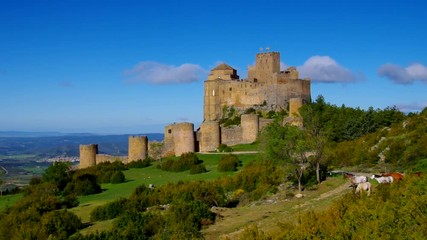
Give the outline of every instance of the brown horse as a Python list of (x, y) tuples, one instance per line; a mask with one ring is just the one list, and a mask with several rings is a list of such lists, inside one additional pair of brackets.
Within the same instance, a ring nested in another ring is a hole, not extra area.
[(404, 176), (402, 173), (397, 172), (394, 172), (390, 173), (385, 173), (380, 175), (384, 177), (388, 177), (390, 176), (392, 177), (394, 181), (398, 181), (403, 180)]

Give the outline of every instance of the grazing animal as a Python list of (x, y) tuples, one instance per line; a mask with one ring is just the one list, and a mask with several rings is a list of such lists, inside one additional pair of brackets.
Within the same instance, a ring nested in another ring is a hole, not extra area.
[(385, 173), (380, 176), (387, 177), (391, 177), (396, 181), (398, 181), (403, 180), (404, 176), (404, 175), (398, 172), (394, 172), (390, 173)]
[(391, 176), (385, 176), (377, 175), (373, 175), (372, 174), (371, 179), (375, 179), (378, 183), (382, 184), (383, 183), (392, 183), (393, 181), (393, 177)]
[(356, 194), (360, 193), (361, 191), (365, 191), (367, 192), (367, 196), (370, 196), (371, 192), (371, 183), (367, 182), (361, 182), (363, 183), (358, 183), (356, 188), (355, 191)]
[(350, 180), (351, 184), (351, 187), (355, 187), (357, 184), (367, 182), (369, 181), (368, 177), (364, 176), (359, 176), (349, 173), (345, 173), (345, 177), (346, 177)]

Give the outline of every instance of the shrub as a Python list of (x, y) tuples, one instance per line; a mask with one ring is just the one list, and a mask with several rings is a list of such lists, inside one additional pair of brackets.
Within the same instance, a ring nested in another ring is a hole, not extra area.
[(170, 171), (177, 172), (188, 170), (192, 168), (192, 166), (196, 165), (202, 162), (203, 161), (200, 161), (195, 153), (189, 152), (190, 153), (185, 153), (180, 156), (179, 159), (175, 160), (171, 158), (170, 158), (163, 160), (160, 166), (161, 169), (166, 171)]
[(218, 148), (218, 151), (221, 152), (232, 152), (233, 150), (233, 149), (225, 144), (220, 144)]
[(218, 164), (218, 171), (222, 172), (233, 171), (237, 171), (237, 167), (241, 165), (241, 161), (236, 157), (238, 156), (231, 154), (227, 155), (223, 155), (220, 160)]
[(193, 165), (190, 170), (190, 174), (197, 174), (207, 172), (207, 171), (204, 165), (202, 164), (196, 164), (198, 165)]
[(153, 159), (149, 158), (145, 158), (144, 160), (140, 160), (142, 159), (135, 161), (133, 161), (127, 164), (127, 167), (130, 168), (143, 168), (147, 167), (151, 165), (151, 162), (153, 162)]
[(115, 171), (111, 177), (111, 178), (110, 182), (114, 184), (121, 183), (125, 182), (125, 177), (122, 171), (117, 171), (116, 172)]
[(105, 205), (96, 207), (90, 214), (90, 220), (93, 221), (101, 221), (115, 218), (123, 213), (126, 209), (126, 203), (129, 201), (126, 199), (121, 198), (121, 199), (111, 202)]
[(82, 224), (81, 220), (73, 213), (66, 211), (52, 211), (44, 215), (41, 219), (41, 226), (42, 233), (49, 237), (49, 239), (66, 239), (69, 237), (79, 229), (81, 228)]
[(92, 174), (86, 173), (82, 173), (84, 174), (75, 174), (73, 177), (72, 181), (69, 182), (63, 191), (67, 194), (71, 194), (72, 193), (79, 196), (80, 195), (88, 195), (102, 192), (102, 190), (100, 186), (97, 182), (96, 176)]

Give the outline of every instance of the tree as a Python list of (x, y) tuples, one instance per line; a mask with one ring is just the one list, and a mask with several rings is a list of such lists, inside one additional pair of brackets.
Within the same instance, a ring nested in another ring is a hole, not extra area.
[(291, 169), (298, 182), (298, 188), (300, 192), (302, 189), (302, 178), (307, 166), (308, 161), (307, 160), (310, 145), (308, 143), (306, 134), (302, 130), (295, 126), (289, 125), (281, 126), (278, 120), (276, 121), (266, 127), (266, 129), (262, 132), (260, 146), (264, 153), (264, 158), (286, 168)]
[(311, 162), (315, 165), (316, 171), (316, 180), (318, 184), (321, 182), (320, 173), (320, 166), (323, 159), (323, 152), (327, 139), (326, 134), (322, 128), (321, 115), (320, 117), (321, 112), (313, 110), (313, 105), (307, 104), (300, 109), (300, 113), (303, 118), (304, 126), (304, 131), (307, 145), (310, 151)]
[(42, 180), (45, 182), (51, 182), (55, 184), (61, 192), (64, 189), (67, 184), (71, 179), (70, 172), (71, 163), (67, 162), (54, 162), (52, 165), (47, 168), (45, 172), (42, 176)]

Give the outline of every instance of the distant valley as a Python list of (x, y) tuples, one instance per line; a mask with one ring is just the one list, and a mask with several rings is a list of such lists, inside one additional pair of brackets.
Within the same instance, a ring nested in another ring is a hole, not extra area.
[[(99, 144), (99, 153), (101, 153), (118, 156), (127, 155), (128, 151), (128, 134), (120, 135), (99, 135), (86, 133), (72, 134), (53, 132), (0, 132), (0, 177), (5, 183), (0, 188), (1, 190), (27, 184), (33, 176), (41, 175), (48, 166), (54, 161), (60, 160), (73, 161), (73, 164), (77, 164), (79, 153), (79, 144)], [(150, 141), (163, 141), (164, 135), (159, 133), (141, 134), (146, 135)]]
[[(78, 134), (67, 134), (51, 132), (42, 132), (38, 133), (24, 132), (0, 132), (0, 159), (8, 158), (8, 156), (25, 155), (33, 155), (37, 158), (46, 158), (58, 156), (67, 156), (71, 157), (79, 155), (79, 144), (99, 144), (99, 152), (112, 155), (127, 155), (128, 147), (128, 134), (122, 135), (100, 135), (84, 133)], [(148, 134), (141, 134), (147, 136), (150, 141), (159, 141), (163, 140), (163, 134), (159, 133), (152, 133)]]

